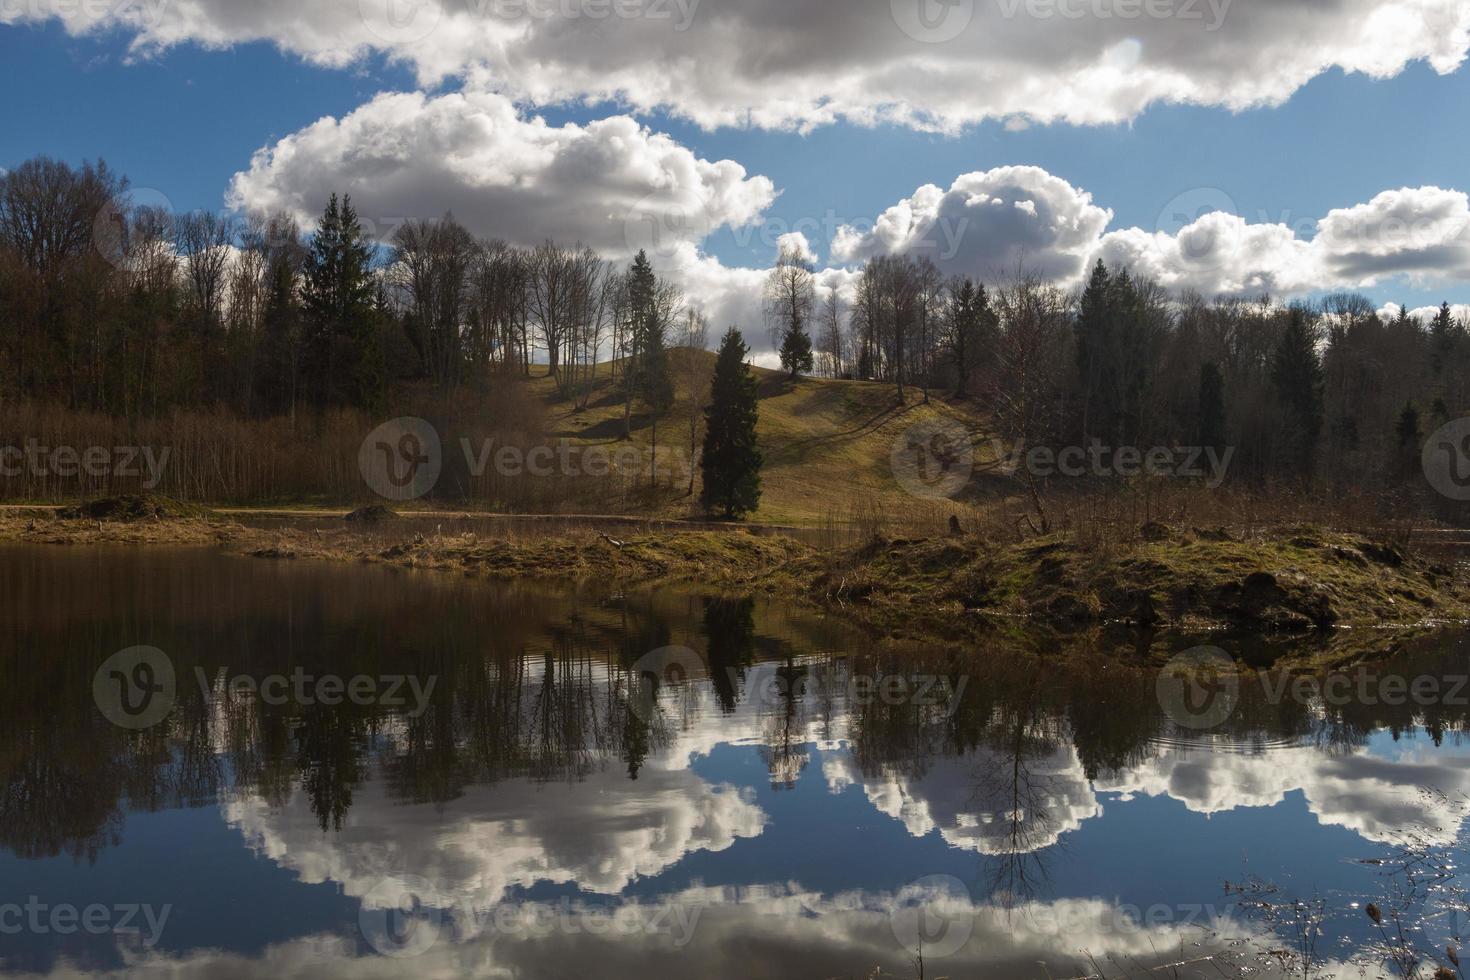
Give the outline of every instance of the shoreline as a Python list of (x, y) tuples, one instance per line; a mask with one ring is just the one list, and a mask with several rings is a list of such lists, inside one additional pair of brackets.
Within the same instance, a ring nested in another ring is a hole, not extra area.
[(777, 597), (847, 618), (886, 638), (980, 649), (999, 645), (1042, 657), (1083, 646), (1100, 656), (1162, 657), (1188, 639), (1253, 647), (1283, 647), (1286, 659), (1312, 670), (1390, 656), (1408, 642), (1470, 623), (1470, 568), (1431, 561), (1360, 534), (1296, 525), (1240, 538), (1226, 530), (1146, 525), (1140, 540), (1123, 546), (1088, 548), (1059, 534), (999, 543), (965, 535), (874, 540), (828, 551), (775, 531), (735, 525), (608, 533), (590, 528), (521, 535), (431, 534), (395, 519), (355, 525), (340, 520), (339, 527), (247, 528), (225, 511), (196, 511), (188, 515), (112, 520), (0, 512), (0, 543), (213, 546), (257, 558), (372, 563), (488, 577), (645, 587), (667, 584)]

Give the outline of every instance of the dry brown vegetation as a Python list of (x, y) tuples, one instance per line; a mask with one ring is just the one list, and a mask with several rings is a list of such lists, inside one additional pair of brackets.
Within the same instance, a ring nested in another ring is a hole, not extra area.
[(121, 519), (17, 513), (0, 518), (0, 539), (40, 543), (214, 544), (261, 558), (383, 563), (479, 576), (595, 582), (610, 590), (672, 582), (731, 592), (767, 594), (842, 612), (892, 638), (1008, 645), (1040, 651), (1058, 649), (1057, 638), (1110, 636), (1121, 647), (1166, 651), (1176, 638), (1211, 632), (1244, 637), (1312, 637), (1314, 663), (1337, 663), (1393, 649), (1407, 638), (1470, 619), (1470, 588), (1465, 569), (1415, 554), (1386, 539), (1301, 524), (1245, 529), (1152, 522), (1096, 547), (1069, 530), (1038, 537), (971, 526), (959, 533), (893, 538), (880, 529), (859, 540), (806, 540), (748, 529), (625, 532), (590, 526), (549, 531), (442, 532), (422, 519), (254, 529), (203, 511), (167, 517), (147, 502), (112, 509)]

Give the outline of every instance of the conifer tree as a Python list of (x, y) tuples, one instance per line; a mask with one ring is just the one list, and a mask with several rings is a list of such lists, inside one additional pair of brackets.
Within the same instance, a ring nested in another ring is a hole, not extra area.
[(302, 302), (305, 324), (303, 371), (314, 399), (321, 403), (342, 403), (365, 406), (377, 401), (383, 384), (381, 358), (374, 355), (378, 340), (373, 312), (374, 285), (371, 272), (372, 250), (347, 196), (340, 203), (333, 193), (311, 243), (303, 271)]
[(796, 318), (784, 335), (780, 351), (780, 362), (794, 381), (800, 374), (812, 372), (814, 363), (811, 340), (802, 321)]
[(1225, 443), (1225, 417), (1224, 384), (1222, 373), (1218, 365), (1212, 362), (1201, 364), (1197, 413), (1198, 433), (1198, 445), (1202, 448), (1220, 449)]
[(755, 510), (759, 504), (761, 455), (756, 444), (756, 428), (758, 413), (756, 381), (745, 361), (748, 350), (739, 331), (732, 327), (724, 337), (718, 352), (712, 384), (710, 405), (706, 411), (707, 426), (700, 463), (703, 476), (702, 503), (707, 510), (723, 512), (726, 517), (738, 518)]
[(1280, 404), (1285, 410), (1283, 424), (1286, 434), (1285, 448), (1290, 455), (1286, 466), (1302, 475), (1310, 474), (1323, 419), (1323, 372), (1316, 348), (1317, 333), (1306, 309), (1294, 305), (1289, 312), (1286, 324), (1274, 354), (1272, 365), (1272, 378)]

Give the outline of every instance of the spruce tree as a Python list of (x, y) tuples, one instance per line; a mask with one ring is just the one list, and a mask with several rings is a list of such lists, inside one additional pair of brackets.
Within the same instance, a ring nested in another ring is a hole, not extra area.
[(659, 321), (657, 278), (645, 252), (640, 249), (625, 275), (628, 304), (628, 323), (624, 349), (625, 359), (621, 382), (624, 401), (624, 438), (631, 436), (631, 413), (634, 400), (642, 398), (644, 389), (650, 383), (644, 376), (646, 349), (651, 331), (658, 330), (661, 339), (662, 325)]
[(1225, 410), (1223, 377), (1219, 366), (1211, 361), (1201, 364), (1200, 372), (1197, 414), (1197, 439), (1199, 447), (1220, 449), (1225, 441)]
[(271, 259), (268, 289), (262, 319), (262, 332), (259, 349), (261, 371), (256, 379), (258, 404), (266, 415), (289, 414), (294, 417), (296, 404), (300, 334), (300, 312), (296, 297), (296, 281), (288, 259), (284, 254), (278, 254)]
[(1450, 361), (1456, 341), (1456, 323), (1449, 304), (1444, 302), (1432, 320), (1430, 328), (1431, 348), (1431, 365), (1435, 376), (1442, 374), (1446, 365)]
[(790, 379), (795, 380), (801, 373), (809, 373), (813, 370), (814, 361), (811, 340), (802, 321), (797, 317), (784, 335), (779, 354), (781, 365), (790, 373)]
[(652, 447), (652, 459), (650, 465), (650, 485), (655, 484), (657, 473), (657, 424), (659, 417), (667, 413), (673, 405), (675, 397), (674, 385), (661, 325), (648, 329), (643, 340), (643, 348), (637, 373), (638, 379), (638, 395), (651, 417)]
[(380, 394), (383, 383), (380, 358), (373, 355), (378, 341), (373, 312), (374, 285), (371, 273), (372, 250), (347, 196), (340, 203), (333, 193), (312, 241), (303, 270), (302, 303), (305, 320), (303, 373), (311, 386), (311, 396), (320, 403), (372, 404)]
[(755, 510), (759, 504), (762, 456), (756, 445), (756, 428), (758, 413), (756, 380), (744, 361), (749, 351), (739, 330), (731, 328), (724, 336), (717, 355), (709, 406), (706, 410), (706, 432), (700, 462), (703, 479), (701, 502), (710, 512), (721, 511), (728, 518), (738, 518)]
[(1323, 372), (1316, 348), (1317, 334), (1305, 308), (1294, 305), (1289, 311), (1286, 324), (1274, 354), (1272, 366), (1272, 378), (1278, 398), (1285, 410), (1286, 450), (1291, 454), (1293, 467), (1302, 475), (1310, 474), (1323, 419)]
[(1111, 278), (1103, 261), (1099, 259), (1094, 267), (1088, 284), (1081, 296), (1074, 326), (1076, 361), (1081, 387), (1082, 416), (1080, 424), (1082, 441), (1089, 442), (1097, 425), (1109, 426), (1111, 413), (1103, 392), (1107, 389), (1112, 311), (1111, 304), (1113, 289)]
[(1420, 466), (1420, 451), (1424, 436), (1421, 427), (1420, 413), (1417, 407), (1411, 402), (1406, 404), (1400, 413), (1395, 428), (1397, 444), (1397, 466), (1401, 478), (1415, 471)]

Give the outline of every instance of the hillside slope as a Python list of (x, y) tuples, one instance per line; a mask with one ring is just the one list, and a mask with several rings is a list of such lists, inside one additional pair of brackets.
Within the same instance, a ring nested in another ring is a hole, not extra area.
[[(906, 404), (900, 404), (892, 384), (802, 377), (792, 382), (785, 373), (754, 367), (759, 386), (758, 442), (764, 455), (761, 504), (752, 521), (809, 525), (832, 521), (846, 522), (877, 509), (888, 519), (943, 518), (944, 504), (907, 493), (894, 475), (891, 452), (910, 428), (926, 421), (947, 420), (960, 424), (980, 442), (985, 422), (967, 406), (951, 403), (935, 391), (926, 405), (919, 389), (906, 390)], [(698, 473), (695, 447), (695, 499), (686, 496), (690, 450), (688, 378), (713, 374), (714, 353), (680, 348), (669, 352), (678, 392), (674, 409), (657, 423), (660, 458), (670, 460), (660, 484), (666, 487), (650, 509), (664, 516), (697, 516)], [(579, 412), (570, 400), (559, 396), (551, 379), (543, 375), (530, 380), (547, 407), (546, 436), (585, 445), (618, 446), (624, 439), (624, 405), (612, 379), (612, 365), (601, 364), (587, 409)], [(630, 438), (639, 447), (649, 447), (654, 435), (650, 420), (634, 405)], [(976, 445), (977, 458), (986, 449)]]

